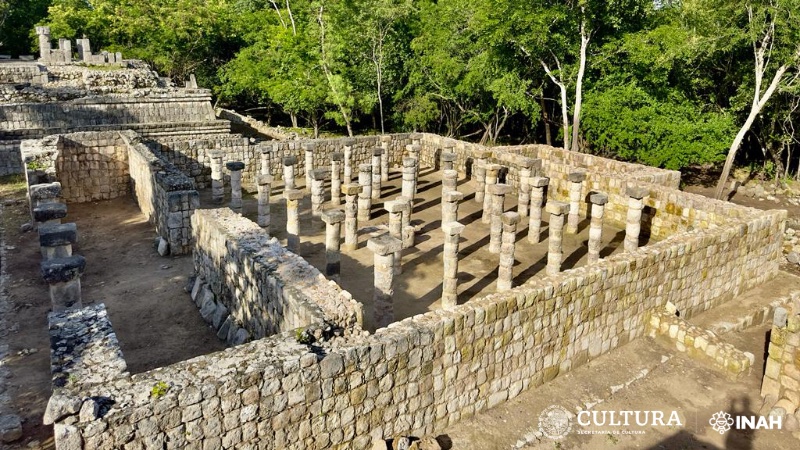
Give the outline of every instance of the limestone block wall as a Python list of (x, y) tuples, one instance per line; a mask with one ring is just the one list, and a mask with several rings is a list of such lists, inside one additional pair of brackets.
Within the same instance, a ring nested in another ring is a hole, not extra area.
[(0, 141), (0, 176), (23, 173), (24, 169), (23, 168), (22, 159), (20, 155), (20, 149), (21, 141), (17, 140), (11, 141)]
[(754, 354), (747, 352), (743, 352), (732, 345), (722, 341), (714, 332), (692, 325), (674, 314), (664, 311), (657, 311), (650, 316), (648, 327), (648, 335), (668, 343), (670, 348), (685, 353), (692, 357), (706, 362), (715, 366), (734, 378), (744, 374), (749, 374), (754, 362)]
[(91, 201), (111, 199), (127, 195), (130, 191), (130, 184), (128, 166), (128, 151), (118, 132), (86, 132), (61, 135), (58, 141), (58, 156), (55, 162), (57, 179), (62, 183), (62, 195), (65, 201), (81, 203)]
[(771, 330), (768, 354), (761, 390), (761, 394), (765, 399), (765, 404), (769, 404), (773, 412), (782, 416), (795, 414), (800, 408), (800, 293), (793, 293), (791, 303), (785, 308), (779, 308), (775, 313), (773, 326)]
[[(492, 294), (455, 307), (409, 318), (369, 335), (358, 333), (309, 346), (294, 343), (291, 334), (278, 335), (132, 377), (129, 383), (119, 382), (81, 388), (83, 396), (103, 394), (117, 401), (105, 416), (90, 424), (74, 423), (73, 435), (80, 436), (86, 448), (134, 446), (148, 442), (170, 446), (258, 446), (276, 449), (334, 448), (367, 449), (373, 437), (386, 438), (400, 434), (426, 435), (499, 404), (646, 333), (650, 315), (672, 301), (684, 317), (709, 308), (775, 276), (780, 255), (781, 230), (786, 219), (785, 211), (745, 211), (718, 228), (679, 233), (633, 252), (614, 255), (595, 264), (536, 279), (507, 292)], [(241, 240), (218, 239), (214, 245), (220, 267), (232, 268), (245, 285), (251, 281), (247, 273), (261, 274), (277, 268), (254, 271), (238, 257), (247, 243), (248, 228), (230, 232)], [(171, 388), (157, 399), (143, 394), (160, 382)]]
[(235, 327), (246, 329), (251, 338), (258, 339), (281, 332), (328, 322), (343, 328), (360, 327), (363, 317), (363, 306), (353, 299), (352, 295), (324, 277), (319, 271), (299, 256), (286, 250), (255, 223), (225, 208), (210, 210), (197, 210), (191, 220), (195, 238), (194, 261), (196, 273), (209, 287), (217, 303), (221, 303), (233, 319)]
[(30, 83), (33, 78), (39, 75), (43, 68), (44, 67), (36, 63), (10, 62), (5, 62), (0, 65), (0, 84), (21, 84)]
[(169, 163), (159, 158), (131, 131), (118, 133), (124, 141), (128, 156), (130, 179), (134, 196), (143, 214), (155, 225), (157, 234), (168, 241), (170, 253), (174, 255), (190, 253), (194, 242), (191, 227), (191, 216), (199, 206), (199, 195), (190, 179)]

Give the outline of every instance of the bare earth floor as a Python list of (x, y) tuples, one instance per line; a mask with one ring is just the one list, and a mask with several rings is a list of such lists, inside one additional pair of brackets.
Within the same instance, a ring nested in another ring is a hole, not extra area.
[[(441, 229), (441, 172), (432, 169), (422, 168), (411, 223), (417, 228), (416, 246), (403, 252), (403, 273), (395, 277), (394, 292), (395, 319), (399, 320), (440, 308), (443, 266), (442, 256), (444, 235)], [(466, 196), (459, 206), (459, 222), (467, 226), (461, 237), (459, 256), (459, 304), (495, 292), (499, 255), (489, 252), (489, 225), (481, 222), (482, 205), (474, 201), (475, 183), (467, 180), (461, 175), (458, 190)], [(373, 201), (372, 220), (365, 224), (359, 223), (359, 245), (357, 251), (342, 253), (340, 285), (365, 306), (365, 329), (374, 330), (372, 305), (373, 285), (373, 252), (365, 245), (369, 237), (387, 232), (388, 217), (382, 203), (400, 196), (401, 174), (394, 169), (390, 174), (390, 181), (382, 186), (382, 199)], [(532, 278), (543, 276), (547, 257), (548, 214), (544, 213), (541, 235), (542, 242), (534, 245), (527, 242), (528, 218), (522, 219), (518, 227), (514, 272), (514, 286), (519, 285)], [(300, 255), (324, 273), (325, 267), (325, 225), (320, 218), (312, 217), (310, 197), (306, 196), (301, 202), (300, 223), (301, 242)], [(588, 220), (582, 220), (577, 235), (564, 234), (563, 270), (587, 264)], [(285, 244), (286, 212), (280, 183), (273, 191), (271, 202), (271, 222), (270, 233)], [(602, 258), (623, 250), (621, 244), (624, 237), (624, 230), (607, 226), (603, 230)], [(256, 197), (245, 195), (243, 214), (255, 222), (257, 216)], [(505, 211), (516, 211), (517, 199), (515, 194), (506, 196)], [(204, 191), (201, 196), (203, 207), (210, 207), (210, 191)], [(326, 193), (330, 196), (330, 187), (326, 184)], [(301, 189), (305, 180), (298, 179)], [(331, 208), (330, 203), (326, 202), (325, 208)]]

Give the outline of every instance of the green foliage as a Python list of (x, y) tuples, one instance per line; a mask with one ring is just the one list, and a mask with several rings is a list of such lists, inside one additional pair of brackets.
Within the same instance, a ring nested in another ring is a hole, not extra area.
[(150, 394), (151, 398), (157, 399), (165, 395), (170, 390), (170, 385), (163, 381), (157, 381), (151, 389)]
[(725, 153), (736, 130), (731, 115), (723, 113), (703, 111), (701, 107), (684, 99), (677, 98), (658, 100), (633, 83), (601, 90), (587, 92), (585, 115), (583, 121), (585, 134), (594, 152), (608, 152), (619, 158), (668, 169), (679, 169), (688, 165), (719, 162), (724, 159)]
[(46, 16), (51, 0), (0, 0), (0, 53), (9, 54), (15, 57), (24, 54), (33, 54), (32, 50), (38, 50), (38, 44), (34, 45), (33, 37), (35, 37), (34, 26)]

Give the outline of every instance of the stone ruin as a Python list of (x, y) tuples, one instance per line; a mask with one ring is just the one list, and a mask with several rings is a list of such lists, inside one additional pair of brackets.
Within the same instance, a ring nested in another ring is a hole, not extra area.
[(58, 40), (58, 48), (53, 50), (49, 26), (37, 26), (36, 31), (38, 38), (40, 57), (40, 61), (48, 65), (63, 64), (69, 64), (76, 62), (97, 65), (116, 65), (123, 66), (124, 63), (121, 52), (112, 53), (104, 51), (98, 54), (92, 54), (90, 40), (85, 37), (76, 40), (76, 47), (78, 54), (78, 59), (73, 62), (73, 56), (72, 41), (68, 39), (62, 38)]
[[(248, 446), (271, 449), (342, 448), (365, 449), (391, 436), (428, 435), (513, 398), (635, 339), (656, 335), (706, 356), (734, 374), (750, 369), (751, 356), (714, 342), (710, 335), (685, 321), (777, 276), (787, 212), (756, 210), (679, 191), (680, 173), (539, 145), (488, 147), (423, 132), (335, 139), (277, 141), (250, 139), (230, 133), (230, 122), (214, 118), (208, 91), (191, 89), (131, 90), (127, 93), (93, 94), (61, 101), (0, 103), (0, 147), (9, 167), (27, 176), (31, 209), (42, 248), (42, 276), (50, 283), (53, 392), (44, 421), (54, 425), (58, 449), (166, 447), (209, 448)], [(161, 254), (192, 255), (196, 277), (189, 297), (229, 349), (137, 374), (130, 374), (103, 304), (81, 307), (80, 273), (89, 262), (71, 252), (78, 226), (60, 221), (68, 216), (66, 204), (108, 199), (131, 194), (155, 228)], [(409, 255), (420, 245), (422, 196), (433, 185), (442, 185), (432, 207), (440, 209), (441, 258), (437, 309), (411, 316), (397, 313), (397, 280), (407, 275)], [(764, 393), (788, 413), (798, 408), (796, 377), (797, 316), (777, 311)], [(464, 248), (474, 230), (483, 230), (497, 281), (466, 302), (459, 284)], [(342, 273), (365, 246), (373, 254), (371, 315), (355, 294), (343, 289)], [(305, 222), (324, 230), (325, 260), (320, 270), (303, 257)], [(512, 276), (522, 246), (541, 245), (544, 253), (542, 268), (521, 278)], [(564, 242), (588, 226), (587, 263), (566, 268)], [(617, 253), (604, 254), (604, 227), (615, 227), (624, 245)], [(242, 214), (249, 201), (255, 208), (254, 221)], [(285, 247), (274, 234), (285, 234)]]

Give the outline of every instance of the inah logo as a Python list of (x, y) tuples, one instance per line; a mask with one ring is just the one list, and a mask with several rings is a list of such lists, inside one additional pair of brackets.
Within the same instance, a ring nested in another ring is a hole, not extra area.
[(571, 415), (569, 411), (562, 407), (557, 405), (551, 405), (542, 412), (539, 417), (539, 431), (549, 438), (556, 440), (564, 438), (571, 430), (572, 424), (570, 419)]
[(730, 414), (726, 412), (721, 411), (712, 415), (711, 420), (710, 418), (709, 423), (714, 430), (722, 434), (729, 430), (734, 423), (734, 420)]

